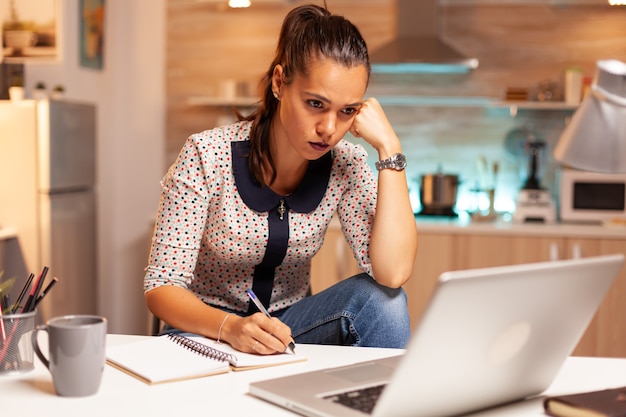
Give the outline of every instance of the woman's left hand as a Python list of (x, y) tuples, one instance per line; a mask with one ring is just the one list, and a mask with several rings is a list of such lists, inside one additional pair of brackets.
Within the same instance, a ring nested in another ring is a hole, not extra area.
[(376, 98), (370, 97), (363, 102), (358, 112), (353, 121), (350, 131), (353, 136), (362, 138), (381, 154), (381, 157), (388, 152), (395, 153), (400, 146), (398, 138), (392, 126), (388, 120), (381, 105)]

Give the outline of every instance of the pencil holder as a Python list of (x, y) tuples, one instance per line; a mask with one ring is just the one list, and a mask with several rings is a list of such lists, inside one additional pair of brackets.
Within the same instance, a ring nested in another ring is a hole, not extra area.
[(26, 313), (5, 315), (0, 318), (0, 375), (11, 375), (24, 373), (34, 369), (34, 354), (31, 339), (31, 335), (34, 330), (36, 311)]

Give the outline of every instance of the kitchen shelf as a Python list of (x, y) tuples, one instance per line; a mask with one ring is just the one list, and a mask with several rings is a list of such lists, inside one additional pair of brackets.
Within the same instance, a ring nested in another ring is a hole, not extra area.
[(382, 105), (397, 106), (420, 106), (443, 107), (472, 107), (495, 108), (509, 108), (512, 112), (518, 110), (574, 110), (579, 106), (560, 102), (511, 101), (507, 101), (491, 97), (469, 96), (379, 96), (378, 99)]
[(563, 102), (544, 102), (522, 101), (501, 101), (494, 105), (494, 107), (516, 107), (520, 109), (533, 110), (533, 109), (540, 110), (574, 110), (578, 108), (578, 104), (570, 104)]
[[(417, 106), (440, 107), (472, 107), (501, 109), (508, 108), (511, 114), (515, 114), (519, 110), (575, 110), (578, 106), (560, 102), (509, 101), (506, 101), (491, 97), (469, 96), (377, 96), (377, 98), (382, 105), (393, 106)], [(191, 106), (224, 107), (255, 107), (259, 102), (261, 98), (255, 97), (235, 97), (231, 98), (207, 96), (192, 96), (187, 99), (187, 104)]]
[(224, 107), (255, 107), (261, 99), (257, 97), (235, 97), (229, 98), (225, 97), (203, 96), (192, 96), (187, 99), (187, 104), (190, 106)]
[(375, 96), (382, 105), (395, 106), (418, 106), (441, 107), (489, 107), (498, 101), (490, 97), (466, 96)]

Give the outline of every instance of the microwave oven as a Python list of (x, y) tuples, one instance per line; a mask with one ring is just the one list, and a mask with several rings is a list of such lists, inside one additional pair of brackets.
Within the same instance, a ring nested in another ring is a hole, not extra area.
[(594, 222), (598, 223), (626, 217), (626, 174), (608, 174), (583, 171), (566, 168), (560, 172), (559, 203), (560, 220), (564, 222)]

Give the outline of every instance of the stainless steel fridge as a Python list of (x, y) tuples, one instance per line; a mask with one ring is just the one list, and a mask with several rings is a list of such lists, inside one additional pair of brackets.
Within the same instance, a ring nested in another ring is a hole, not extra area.
[(29, 273), (38, 274), (45, 265), (49, 267), (47, 280), (57, 277), (59, 281), (38, 307), (40, 320), (67, 314), (97, 314), (96, 221), (95, 156), (96, 148), (96, 110), (93, 104), (63, 100), (26, 100), (18, 102), (0, 100), (0, 226), (17, 229), (17, 249), (5, 253), (5, 278), (15, 276), (17, 280), (12, 293), (19, 292)]

